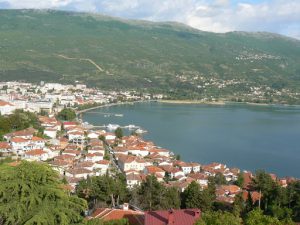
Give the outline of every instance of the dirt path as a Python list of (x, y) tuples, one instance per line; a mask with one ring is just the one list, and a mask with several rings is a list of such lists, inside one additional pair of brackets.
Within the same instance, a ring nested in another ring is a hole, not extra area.
[(87, 58), (86, 59), (84, 58), (74, 58), (68, 57), (64, 55), (58, 54), (54, 54), (57, 56), (65, 59), (72, 60), (86, 61), (89, 62), (95, 66), (100, 72), (104, 72), (104, 70), (97, 64), (92, 60)]

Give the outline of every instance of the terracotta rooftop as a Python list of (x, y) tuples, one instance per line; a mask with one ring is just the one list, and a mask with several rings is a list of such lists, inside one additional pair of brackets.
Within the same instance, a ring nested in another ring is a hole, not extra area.
[(127, 210), (119, 209), (99, 208), (95, 210), (91, 217), (94, 218), (98, 218), (103, 220), (104, 221), (116, 220), (123, 219), (128, 219), (129, 224), (132, 225), (143, 225), (144, 223), (144, 214), (143, 212), (135, 211), (129, 209)]
[(177, 225), (193, 225), (197, 219), (201, 216), (201, 211), (198, 209), (181, 209), (183, 210), (155, 211), (150, 211), (145, 213), (145, 220), (144, 224), (147, 225), (164, 225), (168, 224)]
[(32, 156), (36, 156), (44, 154), (48, 153), (47, 152), (40, 149), (36, 149), (34, 150), (28, 151), (24, 154)]

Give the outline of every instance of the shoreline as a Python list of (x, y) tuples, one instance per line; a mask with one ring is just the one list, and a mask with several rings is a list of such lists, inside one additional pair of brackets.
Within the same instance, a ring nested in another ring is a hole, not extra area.
[(208, 105), (224, 105), (228, 102), (224, 101), (218, 101), (212, 102), (208, 101), (194, 100), (158, 100), (156, 101), (160, 103), (175, 104), (197, 104), (201, 105), (199, 104)]
[(115, 106), (121, 105), (125, 105), (138, 103), (149, 102), (155, 102), (158, 100), (140, 100), (140, 101), (124, 102), (113, 103), (105, 104), (89, 108), (77, 111), (76, 109), (76, 114), (78, 115), (86, 112), (100, 108)]
[(245, 102), (239, 102), (222, 100), (220, 101), (214, 101), (216, 102), (210, 101), (192, 100), (158, 100), (156, 101), (160, 103), (175, 104), (187, 104), (210, 105), (220, 105), (218, 106), (227, 105), (241, 105), (258, 106), (277, 107), (300, 107), (300, 105), (281, 104), (280, 103), (276, 104), (272, 103), (263, 103)]
[(90, 111), (100, 108), (116, 106), (121, 105), (125, 105), (138, 103), (155, 102), (166, 104), (171, 104), (194, 105), (209, 105), (216, 106), (235, 105), (240, 105), (264, 107), (300, 107), (300, 105), (279, 104), (258, 103), (250, 102), (244, 102), (224, 101), (225, 100), (217, 101), (213, 102), (213, 101), (192, 100), (191, 100), (140, 100), (138, 101), (122, 102), (105, 104), (85, 109), (79, 111), (75, 110), (77, 115)]

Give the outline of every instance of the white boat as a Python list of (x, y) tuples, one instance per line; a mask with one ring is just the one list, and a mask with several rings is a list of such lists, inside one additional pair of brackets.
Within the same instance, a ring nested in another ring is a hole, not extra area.
[(123, 117), (123, 114), (115, 114), (116, 117)]
[(117, 124), (109, 124), (105, 127), (110, 130), (115, 130), (119, 127), (121, 126)]
[(139, 128), (138, 129), (134, 131), (138, 134), (148, 133), (147, 132), (146, 130), (143, 130)]
[(129, 124), (131, 125), (126, 126), (126, 128), (130, 129), (128, 130), (138, 129), (139, 127), (135, 125)]

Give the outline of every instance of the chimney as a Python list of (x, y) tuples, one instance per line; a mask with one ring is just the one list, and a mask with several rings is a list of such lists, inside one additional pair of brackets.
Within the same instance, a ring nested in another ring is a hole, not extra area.
[(171, 209), (168, 211), (168, 225), (174, 225), (175, 224), (174, 211), (175, 210)]
[(196, 219), (200, 218), (200, 214), (201, 214), (199, 209), (195, 209), (197, 210), (194, 210), (194, 218)]
[(128, 203), (124, 203), (123, 206), (123, 210), (127, 210), (125, 211), (129, 210), (129, 204)]

